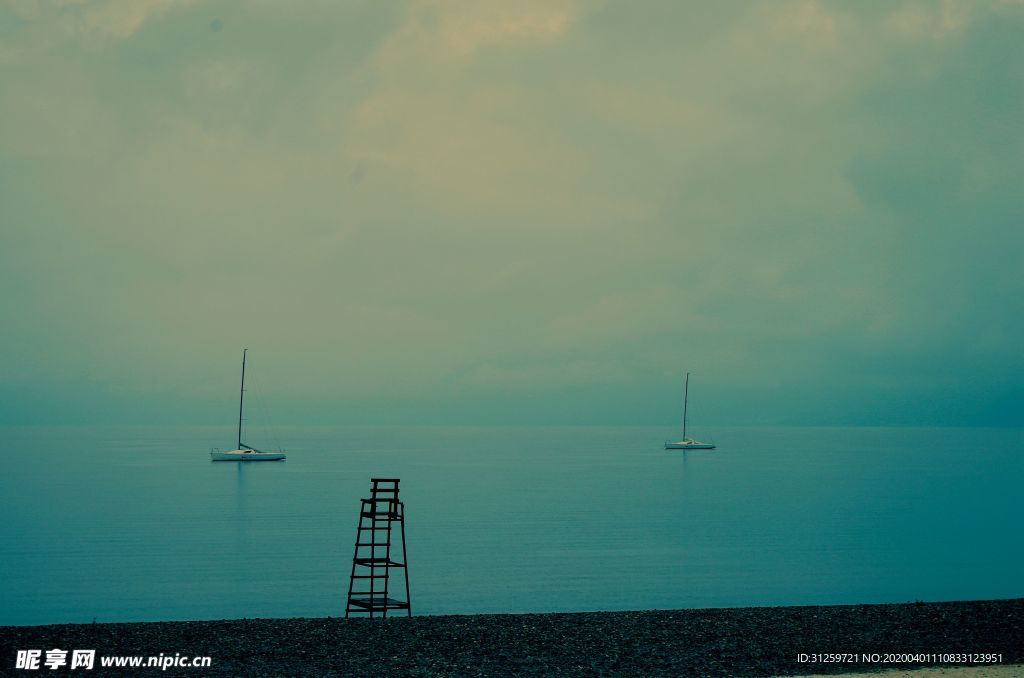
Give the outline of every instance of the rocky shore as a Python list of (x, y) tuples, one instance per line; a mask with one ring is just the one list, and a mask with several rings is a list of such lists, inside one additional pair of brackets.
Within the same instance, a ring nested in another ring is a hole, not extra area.
[[(996, 654), (1000, 666), (1024, 663), (1024, 599), (883, 605), (775, 607), (626, 612), (440, 616), (387, 619), (248, 619), (244, 620), (0, 627), (0, 674), (25, 676), (34, 674), (230, 676), (503, 675), (756, 676), (854, 673), (939, 666), (969, 666), (973, 655)], [(54, 649), (96, 649), (94, 670), (15, 670), (16, 651)], [(210, 668), (102, 669), (101, 656), (161, 655), (211, 656)], [(831, 653), (845, 656), (819, 657)]]

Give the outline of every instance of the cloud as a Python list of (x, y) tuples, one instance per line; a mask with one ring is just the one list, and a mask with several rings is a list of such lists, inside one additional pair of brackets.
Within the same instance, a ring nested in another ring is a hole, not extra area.
[(572, 0), (558, 0), (554, 2), (535, 0), (507, 4), (498, 0), (485, 0), (467, 5), (460, 2), (412, 2), (407, 4), (404, 22), (392, 38), (382, 46), (377, 58), (382, 67), (391, 67), (412, 56), (430, 63), (446, 62), (451, 59), (462, 60), (470, 58), (479, 50), (491, 47), (527, 45), (560, 39), (569, 28), (576, 10)]
[(8, 0), (7, 6), (23, 19), (33, 24), (42, 25), (57, 35), (101, 39), (124, 40), (136, 34), (144, 24), (159, 17), (173, 8), (182, 8), (192, 4), (195, 0), (60, 0), (56, 2), (35, 2), (20, 0)]
[(541, 392), (572, 387), (614, 384), (627, 381), (632, 375), (624, 366), (603, 362), (581, 360), (577, 361), (570, 358), (553, 364), (505, 365), (490, 363), (475, 366), (452, 382), (454, 388), (491, 392)]
[(885, 17), (883, 27), (888, 32), (903, 39), (918, 39), (923, 38), (942, 39), (958, 36), (968, 24), (972, 12), (977, 10), (983, 3), (964, 3), (945, 0), (940, 3), (917, 3), (900, 5), (890, 14)]
[[(699, 371), (723, 421), (791, 421), (784, 401), (763, 395), (784, 386), (807, 421), (877, 409), (868, 401), (879, 388), (923, 402), (973, 373), (973, 398), (1004, 413), (1005, 375), (1020, 375), (1020, 217), (1020, 7), (1007, 4), (777, 2), (696, 4), (651, 1), (642, 13), (623, 3), (308, 3), (297, 9), (270, 2), (230, 5), (124, 2), (14, 5), (21, 18), (0, 36), (0, 221), (6, 245), (0, 254), (6, 316), (20, 321), (0, 337), (0, 350), (19, 359), (3, 374), (4, 389), (34, 391), (48, 412), (76, 412), (90, 388), (55, 389), (59, 381), (118, 384), (107, 396), (115, 414), (116, 391), (207, 420), (196, 396), (230, 390), (213, 378), (244, 338), (256, 355), (275, 356), (292, 411), (338, 412), (360, 405), (362, 416), (392, 416), (429, 398), (438, 416), (493, 418), (530, 411), (551, 419), (572, 395), (575, 415), (643, 422), (671, 418), (680, 369)], [(905, 416), (929, 419), (924, 405)]]
[(442, 14), (436, 21), (441, 44), (445, 50), (456, 56), (466, 57), (487, 46), (536, 41), (543, 42), (557, 39), (565, 33), (570, 25), (574, 3), (564, 1), (560, 2), (505, 3), (498, 0), (491, 0), (467, 6), (456, 2), (446, 4)]
[(175, 7), (185, 7), (195, 0), (106, 0), (102, 2), (88, 2), (81, 5), (78, 20), (78, 28), (83, 32), (116, 39), (127, 39), (136, 33), (147, 21), (151, 21)]

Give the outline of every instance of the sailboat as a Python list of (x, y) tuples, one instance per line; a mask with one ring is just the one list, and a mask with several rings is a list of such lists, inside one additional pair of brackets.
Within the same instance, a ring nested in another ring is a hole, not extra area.
[(684, 393), (683, 432), (682, 440), (675, 442), (667, 441), (663, 444), (665, 449), (715, 449), (715, 445), (711, 443), (705, 443), (694, 440), (686, 436), (687, 409), (688, 403), (688, 384), (689, 374), (687, 371), (685, 380)]
[(210, 453), (211, 461), (274, 461), (283, 460), (287, 457), (283, 452), (273, 453), (260, 451), (242, 442), (242, 423), (243, 419), (245, 371), (247, 349), (243, 349), (242, 373), (241, 380), (239, 415), (237, 449), (227, 452), (222, 452), (215, 448)]

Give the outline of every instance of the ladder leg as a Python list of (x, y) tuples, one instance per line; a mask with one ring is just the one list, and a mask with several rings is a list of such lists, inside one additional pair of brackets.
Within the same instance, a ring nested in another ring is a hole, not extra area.
[[(370, 571), (370, 579), (369, 598), (370, 604), (368, 617), (372, 620), (374, 612), (374, 608), (376, 605), (376, 546), (376, 533), (377, 521), (375, 516), (371, 516), (371, 526), (375, 529), (371, 530), (370, 563), (369, 571)], [(371, 511), (376, 512), (376, 504), (371, 504)]]
[(400, 503), (401, 513), (401, 518), (400, 525), (402, 544), (402, 558), (403, 556), (405, 582), (406, 598), (408, 617), (412, 617), (411, 610), (411, 599), (409, 585), (409, 560), (406, 546), (404, 512), (404, 503)]
[(351, 607), (351, 602), (353, 587), (355, 581), (356, 567), (356, 558), (358, 557), (359, 543), (361, 538), (363, 523), (363, 513), (360, 509), (360, 515), (358, 524), (356, 538), (356, 545), (354, 548), (354, 552), (350, 578), (350, 582), (346, 599), (346, 604), (345, 617), (349, 618)]
[(382, 614), (382, 618), (386, 618), (387, 614), (387, 603), (389, 591), (390, 560), (391, 548), (391, 540), (392, 522), (391, 517), (392, 513), (392, 502), (388, 502), (388, 515), (385, 546), (385, 565), (384, 588), (384, 609)]

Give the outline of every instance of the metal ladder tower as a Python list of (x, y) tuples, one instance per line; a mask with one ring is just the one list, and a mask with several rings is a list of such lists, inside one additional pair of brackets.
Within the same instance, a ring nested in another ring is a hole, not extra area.
[[(345, 614), (347, 619), (351, 613), (366, 613), (371, 619), (377, 611), (382, 619), (387, 617), (388, 611), (406, 610), (411, 618), (407, 557), (404, 523), (404, 503), (398, 500), (400, 479), (371, 478), (371, 498), (362, 499)], [(389, 597), (389, 584), (392, 570), (400, 570), (404, 576), (405, 601)], [(398, 554), (392, 551), (392, 530), (396, 523), (401, 535), (401, 560), (397, 560)]]

